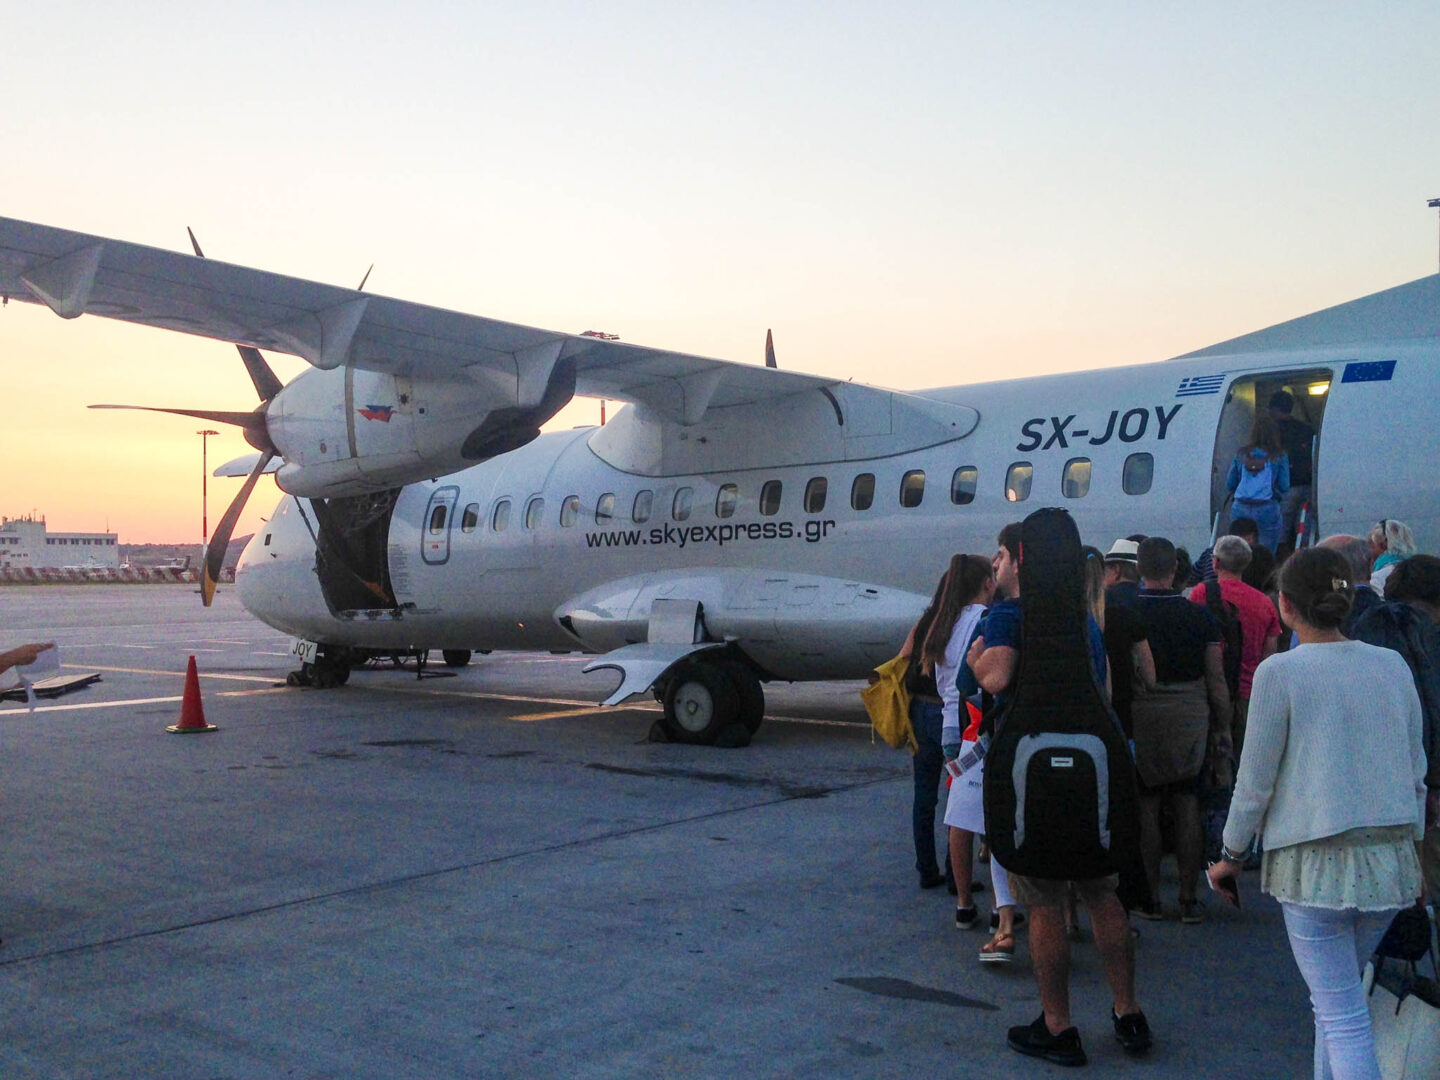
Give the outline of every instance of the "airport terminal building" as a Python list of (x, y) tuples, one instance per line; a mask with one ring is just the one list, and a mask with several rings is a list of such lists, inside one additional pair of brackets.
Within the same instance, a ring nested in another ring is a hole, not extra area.
[(0, 517), (0, 569), (120, 568), (118, 534), (110, 533), (48, 532), (44, 516), (32, 516), (14, 518)]

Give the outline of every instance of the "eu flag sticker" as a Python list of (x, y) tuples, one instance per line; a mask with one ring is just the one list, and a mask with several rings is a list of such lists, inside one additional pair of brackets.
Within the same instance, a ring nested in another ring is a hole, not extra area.
[(1383, 361), (1359, 362), (1346, 363), (1341, 383), (1358, 383), (1384, 381), (1391, 381), (1396, 363), (1393, 359)]

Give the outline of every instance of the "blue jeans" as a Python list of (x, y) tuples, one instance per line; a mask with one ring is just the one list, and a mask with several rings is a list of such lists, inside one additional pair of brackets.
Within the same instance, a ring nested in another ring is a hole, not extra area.
[(1310, 992), (1315, 1023), (1314, 1080), (1381, 1080), (1376, 1060), (1367, 998), (1362, 988), (1361, 971), (1398, 909), (1379, 912), (1325, 909), (1283, 902), (1282, 909), (1293, 955)]
[(1274, 554), (1281, 538), (1283, 517), (1280, 501), (1272, 500), (1267, 502), (1254, 504), (1237, 502), (1232, 506), (1232, 517), (1247, 516), (1256, 522), (1259, 534), (1259, 542)]
[(917, 869), (922, 877), (932, 877), (940, 873), (936, 850), (935, 814), (938, 803), (939, 784), (943, 770), (941, 739), (943, 717), (941, 704), (912, 700), (909, 713), (918, 747), (913, 759), (914, 778), (913, 827)]

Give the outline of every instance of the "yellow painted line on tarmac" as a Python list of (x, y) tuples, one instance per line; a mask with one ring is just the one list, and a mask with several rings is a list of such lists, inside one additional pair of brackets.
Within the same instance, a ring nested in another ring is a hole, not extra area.
[[(110, 667), (85, 664), (86, 665), (64, 664), (61, 667), (77, 670), (171, 676), (182, 678), (186, 676), (186, 671), (167, 671), (151, 669), (138, 669), (123, 667)], [(198, 674), (201, 678), (270, 683), (283, 681), (283, 676), (270, 676), (266, 677), (221, 673), (215, 673), (199, 670)]]
[(513, 716), (506, 718), (511, 721), (524, 722), (532, 722), (564, 718), (576, 717), (614, 711), (625, 707), (618, 707), (596, 706), (590, 708), (570, 709)]

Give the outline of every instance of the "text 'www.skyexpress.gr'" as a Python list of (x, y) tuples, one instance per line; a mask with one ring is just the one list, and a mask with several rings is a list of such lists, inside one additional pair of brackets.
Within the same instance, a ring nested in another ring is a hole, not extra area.
[(723, 546), (728, 543), (773, 540), (802, 540), (811, 544), (822, 540), (837, 523), (833, 520), (812, 520), (799, 524), (788, 522), (771, 522), (739, 524), (701, 525), (681, 527), (669, 525), (643, 530), (620, 530), (585, 533), (588, 548), (636, 547), (641, 546), (675, 546), (682, 549), (690, 545), (709, 544)]

